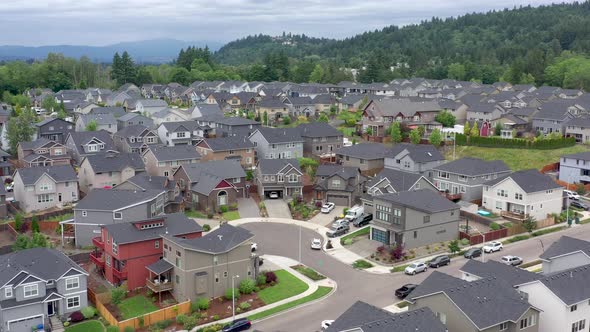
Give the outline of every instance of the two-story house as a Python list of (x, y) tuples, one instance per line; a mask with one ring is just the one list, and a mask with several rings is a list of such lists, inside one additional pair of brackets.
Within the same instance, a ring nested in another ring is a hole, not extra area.
[(87, 279), (88, 273), (81, 267), (61, 252), (51, 248), (32, 248), (18, 251), (0, 256), (0, 331), (21, 332), (36, 331), (39, 325), (43, 326), (43, 331), (63, 329), (62, 320), (66, 320), (72, 312), (79, 311), (88, 305), (87, 296)]
[(303, 156), (303, 140), (298, 129), (296, 128), (279, 128), (261, 127), (252, 133), (249, 138), (252, 143), (254, 144), (258, 160), (267, 159), (284, 159), (299, 158)]
[(75, 127), (78, 132), (82, 131), (86, 131), (86, 128), (88, 128), (89, 124), (94, 123), (96, 124), (96, 130), (104, 130), (110, 132), (111, 134), (117, 132), (117, 120), (113, 115), (109, 113), (105, 113), (95, 114), (90, 113), (88, 114), (81, 114), (76, 121)]
[(545, 103), (541, 106), (539, 111), (532, 117), (532, 127), (536, 132), (540, 132), (543, 134), (549, 134), (553, 132), (557, 132), (563, 134), (564, 132), (565, 123), (574, 118), (576, 110), (574, 106), (572, 106), (570, 101), (562, 100)]
[(560, 158), (559, 175), (559, 180), (569, 183), (584, 183), (582, 184), (590, 183), (590, 152), (581, 152), (579, 153), (564, 155)]
[(564, 122), (565, 133), (564, 133), (566, 137), (575, 137), (577, 143), (586, 143), (590, 142), (590, 117), (586, 116), (574, 118), (568, 120)]
[(432, 145), (418, 145), (405, 143), (401, 143), (394, 146), (384, 160), (384, 164), (385, 168), (393, 169), (421, 174), (430, 174), (431, 169), (442, 164), (446, 161), (443, 155), (439, 152), (437, 148)]
[(316, 169), (314, 184), (314, 198), (319, 201), (326, 202), (331, 202), (339, 206), (344, 206), (349, 207), (360, 201), (364, 186), (367, 178), (361, 174), (359, 169), (354, 167), (347, 167), (339, 165), (321, 165)]
[(328, 124), (323, 122), (313, 122), (315, 123), (301, 124), (296, 128), (300, 130), (300, 134), (304, 141), (303, 146), (303, 155), (309, 157), (309, 156), (324, 157), (335, 157), (335, 151), (339, 149), (343, 146), (343, 134)]
[(163, 110), (167, 108), (168, 106), (167, 102), (161, 99), (138, 99), (135, 104), (135, 111), (140, 114), (147, 116), (152, 115)]
[(74, 218), (73, 223), (75, 231), (75, 242), (78, 247), (83, 247), (91, 244), (92, 238), (101, 234), (101, 226), (140, 220), (146, 220), (163, 214), (166, 197), (166, 190), (136, 190), (102, 189), (92, 189), (74, 208)]
[(137, 174), (145, 171), (145, 166), (140, 155), (135, 153), (106, 152), (85, 157), (82, 161), (79, 170), (79, 186), (81, 191), (86, 193), (95, 188), (102, 188), (109, 189), (123, 182)]
[(76, 173), (71, 165), (64, 165), (60, 166), (36, 167), (17, 169), (13, 177), (14, 183), (14, 196), (19, 205), (20, 209), (26, 212), (40, 211), (59, 206), (72, 203), (78, 200), (78, 181)]
[(122, 190), (162, 190), (166, 191), (166, 198), (164, 208), (165, 213), (173, 213), (181, 210), (182, 197), (180, 195), (180, 191), (176, 181), (171, 180), (167, 177), (161, 176), (154, 176), (144, 173), (136, 174), (134, 177), (130, 178), (116, 186), (115, 189)]
[(157, 132), (161, 142), (166, 145), (170, 146), (185, 145), (192, 145), (199, 139), (203, 138), (202, 130), (196, 121), (181, 121), (179, 122), (165, 122), (159, 125)]
[(62, 119), (56, 118), (49, 118), (35, 124), (37, 131), (37, 138), (45, 138), (49, 140), (55, 141), (59, 143), (64, 144), (67, 136), (70, 132), (74, 131), (74, 123)]
[(159, 138), (156, 132), (143, 125), (133, 125), (125, 127), (113, 134), (113, 141), (116, 148), (119, 152), (134, 153), (143, 153), (151, 146), (159, 144)]
[(143, 160), (146, 167), (146, 171), (149, 175), (156, 176), (165, 176), (172, 180), (174, 172), (182, 165), (198, 163), (202, 156), (197, 152), (195, 147), (188, 145), (180, 145), (178, 146), (152, 146), (142, 153)]
[(197, 210), (206, 211), (218, 211), (221, 206), (224, 206), (237, 204), (237, 199), (245, 197), (245, 180), (246, 174), (240, 164), (234, 160), (221, 160), (219, 161), (211, 161), (192, 164), (186, 164), (179, 167), (173, 175), (174, 180), (178, 183), (180, 189), (180, 193), (187, 205)]
[(230, 159), (239, 161), (243, 168), (250, 169), (254, 166), (255, 155), (254, 144), (246, 137), (241, 137), (229, 136), (227, 137), (220, 137), (200, 140), (195, 146), (196, 150), (201, 156), (201, 161), (222, 160)]
[(8, 176), (12, 175), (14, 166), (13, 165), (9, 160), (11, 156), (9, 153), (5, 151), (0, 149), (0, 176)]
[[(221, 117), (217, 116), (213, 118), (209, 117), (197, 120), (201, 125), (202, 121), (209, 121), (211, 127), (212, 127), (216, 137), (220, 137), (235, 136), (240, 138), (243, 137), (248, 137), (257, 129), (261, 128), (261, 124), (257, 121), (246, 118), (238, 117)], [(207, 128), (206, 126), (203, 128)]]
[(267, 114), (269, 124), (273, 124), (282, 121), (282, 117), (289, 116), (289, 106), (283, 102), (281, 98), (276, 97), (272, 96), (268, 96), (263, 98), (255, 104), (255, 108), (257, 113), (263, 116), (263, 114)]
[(560, 214), (563, 206), (563, 188), (555, 182), (547, 175), (540, 173), (538, 170), (532, 169), (515, 172), (484, 183), (482, 199), (482, 206), (488, 210), (508, 218), (519, 220), (524, 220), (529, 217), (535, 218), (537, 220), (543, 220), (553, 213)]
[(129, 112), (118, 118), (117, 119), (117, 128), (120, 130), (125, 127), (132, 126), (140, 125), (152, 129), (154, 128), (154, 121), (151, 119), (139, 113)]
[(162, 235), (164, 248), (162, 261), (155, 266), (147, 266), (151, 270), (157, 270), (161, 275), (168, 273), (173, 284), (172, 294), (178, 301), (191, 300), (202, 297), (207, 298), (219, 297), (224, 295), (227, 289), (232, 287), (232, 278), (237, 286), (242, 279), (255, 279), (258, 272), (258, 257), (250, 252), (253, 234), (243, 228), (224, 223), (218, 228), (204, 236), (190, 239), (185, 239), (168, 235)]
[(348, 167), (358, 167), (364, 175), (373, 176), (381, 171), (384, 167), (384, 158), (389, 155), (391, 149), (382, 144), (376, 143), (361, 143), (350, 146), (341, 148), (336, 150), (337, 162)]
[(73, 161), (77, 164), (79, 164), (83, 158), (89, 155), (110, 151), (116, 151), (111, 135), (108, 131), (101, 130), (99, 131), (77, 132), (71, 132), (66, 139), (66, 146), (72, 157)]
[(439, 190), (448, 194), (447, 197), (452, 200), (477, 201), (482, 200), (483, 185), (485, 182), (505, 176), (511, 172), (507, 165), (501, 160), (494, 160), (488, 161), (480, 159), (466, 157), (437, 166), (433, 168), (432, 177), (432, 181)]
[(268, 198), (272, 193), (276, 193), (279, 198), (287, 198), (295, 196), (302, 195), (302, 189), (303, 185), (302, 178), (303, 174), (299, 166), (299, 161), (296, 159), (259, 159), (257, 167), (255, 177), (259, 195), (262, 197)]
[[(173, 237), (183, 237), (189, 239), (202, 236), (202, 227), (193, 220), (187, 217), (182, 213), (175, 213), (137, 221), (105, 225), (101, 227), (101, 234), (91, 240), (96, 249), (90, 255), (91, 260), (109, 283), (113, 285), (118, 285), (126, 280), (127, 289), (132, 290), (143, 287), (147, 284), (156, 285), (154, 279), (149, 278), (149, 272), (146, 267), (160, 260), (162, 256), (163, 250), (161, 235), (166, 234)], [(158, 280), (157, 285), (165, 285), (173, 280)]]
[(590, 242), (582, 239), (579, 239), (568, 236), (562, 236), (547, 248), (539, 257), (542, 262), (542, 274), (547, 275), (574, 268), (587, 265), (590, 265)]
[(37, 138), (39, 139), (29, 142), (19, 142), (17, 148), (17, 153), (19, 165), (23, 167), (51, 166), (66, 165), (70, 165), (72, 161), (71, 155), (63, 144), (58, 142), (49, 140), (46, 138)]

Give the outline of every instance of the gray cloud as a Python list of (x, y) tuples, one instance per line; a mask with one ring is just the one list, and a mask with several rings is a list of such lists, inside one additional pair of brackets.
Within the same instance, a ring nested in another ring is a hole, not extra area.
[(394, 24), (401, 25), (416, 23), (434, 16), (443, 17), (455, 16), (470, 12), (476, 12), (517, 6), (550, 4), (552, 0), (497, 0), (493, 2), (483, 2), (479, 0), (418, 0), (413, 2), (405, 0), (238, 0), (213, 1), (206, 0), (123, 0), (2, 0), (0, 6), (0, 17), (4, 33), (0, 35), (0, 44), (36, 45), (63, 44), (104, 45), (118, 42), (160, 38), (170, 38), (192, 41), (226, 41), (252, 34), (279, 34), (285, 31), (321, 37), (342, 38)]

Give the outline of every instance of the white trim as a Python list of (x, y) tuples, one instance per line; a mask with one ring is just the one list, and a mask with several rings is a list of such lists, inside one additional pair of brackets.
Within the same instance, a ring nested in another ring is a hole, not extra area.
[[(38, 283), (33, 283), (29, 284), (23, 285), (23, 297), (25, 298), (29, 298), (34, 297), (39, 295), (39, 287)], [(34, 294), (27, 296), (26, 293), (26, 289), (24, 288), (31, 287), (33, 286), (37, 289), (36, 290), (35, 294)]]
[[(68, 297), (67, 296), (65, 300), (66, 304), (66, 309), (70, 309), (79, 308), (81, 305), (81, 299), (79, 295), (75, 295), (77, 296)], [(78, 300), (78, 305), (74, 306), (70, 306), (69, 304), (69, 300), (71, 299), (75, 299), (77, 298)]]
[[(4, 289), (5, 297), (7, 298), (11, 298), (15, 295), (14, 294), (12, 286), (8, 286)], [(10, 295), (8, 295), (8, 291), (10, 290)]]
[[(75, 277), (71, 277), (65, 278), (65, 289), (67, 290), (71, 290), (80, 288), (80, 280), (79, 276), (73, 276)], [(77, 286), (76, 287), (72, 287), (68, 288), (68, 281), (74, 280), (75, 278)]]
[(58, 279), (62, 279), (64, 276), (72, 270), (74, 270), (78, 272), (79, 272), (80, 275), (84, 275), (88, 276), (89, 274), (86, 272), (84, 272), (72, 267), (59, 277)]
[(7, 321), (7, 331), (10, 331), (10, 323), (13, 323), (30, 319), (41, 317), (42, 321), (44, 321), (44, 319), (45, 315), (43, 314), (39, 314), (41, 315), (37, 315), (25, 317), (17, 319)]

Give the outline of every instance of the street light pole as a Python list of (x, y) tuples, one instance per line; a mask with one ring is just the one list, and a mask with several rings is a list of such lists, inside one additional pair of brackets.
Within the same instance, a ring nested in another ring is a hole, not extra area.
[(235, 278), (239, 278), (239, 275), (232, 275), (232, 320), (235, 321), (235, 289), (234, 280)]
[(302, 263), (301, 253), (302, 231), (302, 227), (300, 223), (299, 228), (299, 251), (298, 255), (299, 259), (299, 262)]

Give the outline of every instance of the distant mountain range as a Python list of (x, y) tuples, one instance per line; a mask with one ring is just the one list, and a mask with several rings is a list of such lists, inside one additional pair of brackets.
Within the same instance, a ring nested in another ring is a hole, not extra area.
[(68, 57), (78, 58), (84, 56), (89, 57), (92, 61), (99, 62), (111, 62), (115, 52), (121, 53), (126, 50), (134, 59), (138, 63), (165, 63), (171, 61), (176, 58), (180, 49), (189, 46), (193, 46), (202, 47), (207, 46), (213, 51), (218, 49), (224, 44), (219, 42), (212, 42), (198, 41), (190, 42), (171, 39), (156, 39), (131, 42), (124, 42), (111, 45), (101, 46), (67, 45), (52, 45), (35, 47), (29, 46), (7, 45), (0, 46), (0, 60), (19, 60), (42, 59), (46, 57), (48, 53), (61, 53)]

